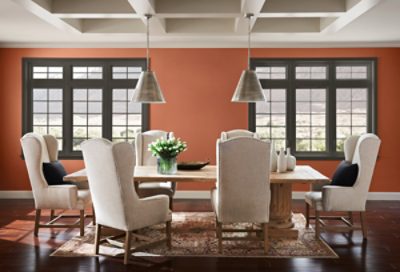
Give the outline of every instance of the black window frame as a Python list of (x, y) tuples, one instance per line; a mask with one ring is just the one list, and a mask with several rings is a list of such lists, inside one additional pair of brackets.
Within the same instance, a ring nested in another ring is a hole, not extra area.
[[(291, 148), (294, 155), (301, 160), (337, 160), (344, 159), (344, 153), (336, 151), (336, 88), (367, 88), (368, 92), (367, 117), (367, 132), (378, 134), (377, 133), (377, 58), (251, 58), (250, 63), (251, 69), (256, 69), (256, 67), (281, 66), (286, 67), (286, 79), (259, 79), (263, 89), (274, 89), (272, 88), (286, 89), (286, 146)], [(326, 131), (326, 152), (296, 152), (296, 109), (295, 90), (300, 88), (326, 88), (327, 92)], [(295, 67), (302, 64), (309, 66), (327, 66), (327, 80), (311, 79), (295, 79)], [(358, 65), (367, 66), (367, 79), (336, 79), (336, 66), (356, 66)], [(248, 110), (248, 127), (250, 131), (256, 132), (256, 108), (255, 103), (249, 103)]]
[[(146, 68), (146, 58), (22, 58), (22, 65), (23, 70), (22, 75), (23, 88), (22, 89), (22, 135), (32, 131), (33, 129), (33, 94), (32, 90), (35, 88), (63, 88), (63, 147), (59, 154), (59, 159), (71, 159), (73, 160), (82, 159), (82, 155), (81, 151), (73, 151), (73, 88), (96, 88), (103, 89), (102, 108), (102, 137), (107, 139), (112, 140), (112, 90), (116, 88), (126, 89), (135, 87), (137, 83), (138, 79), (112, 79), (112, 66), (130, 66), (141, 67), (144, 71)], [(103, 67), (103, 79), (73, 79), (72, 70), (73, 66), (99, 66)], [(63, 66), (63, 79), (33, 79), (33, 66)], [(149, 104), (141, 104), (141, 130), (145, 131), (149, 130)]]

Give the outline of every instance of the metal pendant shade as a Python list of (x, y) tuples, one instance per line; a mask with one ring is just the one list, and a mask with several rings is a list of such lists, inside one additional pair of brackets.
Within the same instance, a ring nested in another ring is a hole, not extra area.
[(132, 98), (132, 102), (149, 103), (166, 103), (164, 98), (161, 90), (158, 83), (155, 73), (151, 71), (143, 71), (140, 75), (136, 88)]
[(251, 70), (244, 70), (241, 75), (239, 82), (232, 98), (232, 102), (248, 102), (265, 101), (265, 99), (260, 82), (257, 77), (255, 71)]
[(147, 67), (146, 71), (141, 72), (140, 76), (135, 89), (131, 102), (140, 103), (166, 103), (161, 89), (158, 83), (156, 76), (154, 72), (150, 70), (149, 59), (149, 20), (151, 17), (151, 15), (146, 15), (147, 21), (147, 49), (146, 53), (147, 63)]
[(246, 14), (249, 23), (248, 36), (248, 69), (243, 71), (231, 101), (234, 102), (241, 102), (248, 103), (253, 102), (266, 101), (261, 85), (254, 70), (250, 70), (250, 39), (251, 29), (250, 20), (253, 14)]

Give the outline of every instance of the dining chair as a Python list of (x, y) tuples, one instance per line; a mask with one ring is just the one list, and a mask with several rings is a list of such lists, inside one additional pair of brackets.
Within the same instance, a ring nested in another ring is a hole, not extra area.
[[(137, 166), (157, 166), (157, 158), (153, 156), (148, 149), (148, 145), (154, 141), (161, 138), (166, 139), (173, 137), (173, 133), (159, 130), (152, 130), (137, 134), (135, 140), (136, 162)], [(147, 197), (161, 194), (169, 196), (170, 202), (170, 209), (173, 210), (173, 197), (175, 193), (176, 189), (176, 182), (163, 182), (139, 182), (135, 183), (136, 190), (140, 198), (141, 197)]]
[[(216, 215), (216, 230), (218, 241), (218, 251), (222, 254), (222, 241), (229, 240), (240, 240), (240, 237), (223, 237), (224, 232), (262, 232), (264, 235), (258, 236), (243, 237), (243, 240), (250, 239), (260, 239), (263, 241), (265, 254), (268, 252), (269, 245), (268, 232), (270, 197), (270, 153), (270, 143), (259, 139), (246, 137), (238, 137), (227, 140), (217, 140), (217, 187), (211, 190), (211, 200), (213, 209)], [(232, 223), (244, 223), (261, 224), (261, 229), (225, 229), (223, 225)]]
[(169, 208), (169, 198), (164, 195), (159, 195), (140, 199), (135, 190), (133, 184), (133, 175), (135, 164), (135, 158), (133, 146), (128, 143), (120, 143), (114, 144), (108, 140), (104, 139), (93, 139), (83, 142), (81, 145), (90, 188), (96, 213), (95, 254), (99, 254), (99, 248), (101, 241), (101, 231), (103, 226), (112, 228), (123, 231), (125, 236), (124, 249), (124, 264), (127, 264), (132, 251), (131, 246), (131, 242), (132, 238), (142, 239), (143, 235), (138, 235), (132, 232), (143, 228), (162, 223), (166, 223), (166, 238), (161, 240), (153, 241), (143, 246), (134, 248), (135, 251), (166, 241), (169, 248), (171, 248), (171, 223), (172, 217)]
[[(306, 227), (309, 227), (310, 219), (315, 219), (315, 234), (318, 239), (321, 231), (348, 232), (355, 230), (362, 230), (363, 238), (367, 240), (367, 230), (365, 220), (366, 203), (369, 189), (374, 171), (380, 145), (381, 141), (375, 134), (364, 134), (360, 136), (350, 136), (344, 143), (344, 148), (345, 160), (358, 165), (358, 175), (356, 181), (352, 187), (329, 185), (324, 185), (320, 190), (314, 187), (314, 191), (309, 192), (305, 194), (306, 212)], [(320, 212), (345, 212), (347, 216), (322, 216)], [(341, 220), (345, 225), (336, 225), (328, 224), (323, 220)], [(360, 226), (354, 223), (353, 213), (359, 213), (360, 219)], [(310, 206), (315, 210), (315, 217), (310, 216)]]
[(242, 129), (233, 129), (235, 130), (225, 131), (221, 132), (221, 136), (220, 139), (225, 140), (238, 137), (248, 137), (259, 138), (258, 134), (257, 133)]
[[(76, 185), (67, 184), (63, 185), (48, 185), (43, 172), (43, 163), (54, 162), (58, 160), (58, 141), (53, 135), (42, 135), (35, 133), (27, 133), (20, 140), (24, 157), (33, 194), (35, 206), (35, 218), (34, 235), (38, 236), (39, 228), (80, 228), (80, 236), (84, 235), (85, 208), (91, 206), (91, 197), (88, 189), (78, 189)], [(55, 217), (54, 213), (56, 209), (65, 210), (79, 210), (79, 216), (61, 214)], [(50, 219), (47, 223), (41, 224), (41, 213), (43, 209), (50, 209)], [(68, 217), (77, 217), (79, 218), (75, 223), (65, 224), (55, 224), (59, 220)]]

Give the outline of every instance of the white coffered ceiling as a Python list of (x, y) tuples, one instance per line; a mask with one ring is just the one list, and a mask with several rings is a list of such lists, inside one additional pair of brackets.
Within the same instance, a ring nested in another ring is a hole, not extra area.
[(400, 24), (400, 0), (0, 0), (0, 47), (45, 47), (144, 47), (145, 18), (144, 14), (149, 13), (154, 15), (150, 24), (152, 47), (246, 47), (247, 22), (243, 15), (249, 12), (256, 14), (252, 20), (253, 46), (258, 47), (295, 47), (396, 46), (400, 46), (400, 32), (397, 28)]

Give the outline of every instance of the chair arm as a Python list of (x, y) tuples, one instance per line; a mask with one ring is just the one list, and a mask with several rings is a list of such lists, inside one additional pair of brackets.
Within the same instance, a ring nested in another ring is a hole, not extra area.
[(365, 210), (366, 197), (360, 196), (358, 191), (353, 187), (348, 187), (331, 185), (327, 185), (322, 188), (322, 193), (323, 207), (325, 211), (361, 211)]
[(43, 198), (41, 202), (42, 206), (37, 208), (61, 209), (73, 209), (77, 206), (78, 198), (78, 190), (77, 186), (73, 185), (53, 185), (47, 187), (44, 191)]
[(169, 207), (169, 197), (165, 195), (155, 195), (149, 197), (141, 198), (140, 201), (142, 205), (159, 205), (161, 206), (166, 205), (166, 207)]
[(323, 181), (325, 182), (315, 183), (311, 184), (311, 191), (320, 192), (321, 192), (323, 187), (330, 184), (332, 182), (330, 181)]
[(149, 197), (143, 198), (138, 200), (138, 204), (133, 211), (135, 214), (134, 220), (131, 221), (129, 225), (130, 229), (139, 229), (144, 227), (169, 221), (172, 219), (171, 213), (169, 209), (169, 198), (165, 195), (157, 195)]

